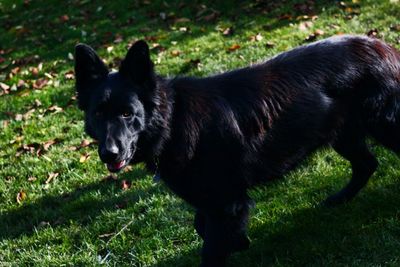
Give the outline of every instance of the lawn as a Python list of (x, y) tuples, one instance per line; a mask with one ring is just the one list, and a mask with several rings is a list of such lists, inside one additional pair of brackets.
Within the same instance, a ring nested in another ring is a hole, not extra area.
[[(111, 68), (117, 68), (129, 44), (138, 39), (145, 39), (150, 43), (152, 57), (159, 73), (166, 76), (183, 75), (205, 76), (262, 61), (278, 53), (309, 42), (337, 34), (350, 33), (375, 35), (400, 49), (400, 0), (343, 1), (196, 1), (112, 1), (72, 0), (19, 1), (1, 0), (0, 8), (0, 266), (194, 266), (199, 263), (199, 251), (201, 243), (192, 226), (193, 209), (177, 198), (161, 183), (156, 183), (142, 165), (133, 166), (117, 176), (110, 176), (98, 157), (96, 146), (83, 131), (82, 112), (77, 109), (74, 95), (73, 52), (75, 43), (84, 42), (94, 46)], [(319, 205), (322, 200), (342, 187), (351, 175), (350, 166), (331, 149), (320, 151), (306, 161), (303, 166), (284, 179), (249, 192), (258, 204), (252, 211), (249, 233), (253, 243), (248, 251), (235, 254), (229, 262), (230, 266), (400, 266), (400, 186), (398, 182), (400, 161), (395, 155), (379, 147), (371, 140), (370, 144), (381, 165), (368, 185), (351, 203), (335, 208), (326, 208)]]

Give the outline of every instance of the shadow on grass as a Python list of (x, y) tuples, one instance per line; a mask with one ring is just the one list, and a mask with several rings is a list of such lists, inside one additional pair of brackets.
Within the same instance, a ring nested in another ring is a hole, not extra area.
[[(271, 1), (194, 1), (190, 2), (153, 0), (150, 5), (143, 1), (137, 1), (127, 2), (123, 0), (111, 1), (94, 1), (76, 0), (62, 1), (48, 0), (46, 1), (28, 1), (24, 4), (18, 3), (12, 9), (13, 1), (6, 1), (7, 13), (0, 10), (2, 17), (0, 25), (4, 30), (0, 32), (0, 48), (5, 50), (12, 49), (12, 54), (24, 60), (16, 62), (31, 63), (63, 59), (67, 58), (68, 53), (73, 51), (74, 45), (78, 42), (88, 42), (96, 48), (108, 46), (117, 40), (131, 40), (140, 37), (159, 42), (164, 46), (170, 45), (171, 41), (181, 42), (187, 40), (191, 40), (214, 31), (217, 24), (233, 25), (236, 35), (261, 24), (266, 30), (272, 30), (285, 26), (294, 21), (297, 16), (306, 15), (317, 15), (327, 8), (337, 7), (336, 2), (324, 0), (316, 1), (312, 4), (303, 1), (293, 0), (283, 3)], [(173, 28), (186, 25), (193, 29), (187, 32), (180, 32)], [(39, 55), (38, 60), (32, 56)]]
[[(21, 207), (0, 214), (0, 239), (9, 239), (17, 238), (22, 235), (31, 235), (36, 229), (49, 224), (54, 227), (59, 227), (74, 221), (82, 225), (86, 225), (103, 212), (109, 210), (124, 209), (135, 204), (139, 199), (144, 199), (154, 193), (163, 194), (163, 189), (159, 186), (153, 186), (148, 190), (139, 189), (135, 190), (135, 183), (138, 183), (146, 174), (144, 170), (139, 169), (123, 175), (117, 180), (109, 179), (104, 179), (92, 184), (81, 187), (72, 192), (54, 196), (44, 196), (34, 203), (26, 204)], [(132, 188), (124, 193), (117, 196), (107, 197), (109, 195), (115, 195), (116, 192), (121, 191), (121, 177), (132, 183)]]
[[(327, 266), (342, 265), (346, 266), (369, 263), (373, 265), (395, 260), (400, 261), (398, 254), (398, 242), (391, 242), (383, 240), (386, 234), (396, 236), (399, 232), (398, 227), (391, 227), (390, 220), (398, 220), (399, 213), (398, 208), (400, 197), (397, 193), (400, 189), (398, 185), (391, 185), (375, 190), (366, 190), (351, 203), (334, 208), (328, 208), (319, 206), (302, 209), (294, 213), (282, 216), (274, 222), (266, 223), (251, 229), (250, 234), (252, 241), (250, 249), (244, 252), (235, 254), (231, 257), (228, 266), (310, 266)], [(153, 266), (195, 266), (199, 264), (200, 254), (198, 250), (192, 250), (181, 255), (161, 261)], [(382, 252), (376, 257), (377, 249)], [(259, 199), (258, 204), (266, 201)]]

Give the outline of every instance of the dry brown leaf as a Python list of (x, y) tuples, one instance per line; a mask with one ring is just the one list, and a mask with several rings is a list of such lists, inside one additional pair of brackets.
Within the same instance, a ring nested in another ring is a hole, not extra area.
[(33, 88), (36, 89), (41, 89), (47, 85), (49, 81), (49, 80), (44, 78), (40, 78), (36, 80), (33, 84)]
[(69, 71), (64, 74), (65, 79), (70, 80), (74, 79), (75, 78), (74, 71), (72, 70)]
[(225, 36), (229, 36), (233, 35), (234, 31), (233, 27), (229, 27), (225, 29), (222, 31), (223, 36), (224, 35)]
[(49, 148), (51, 146), (60, 142), (60, 140), (56, 138), (56, 139), (49, 140), (44, 143), (43, 144), (43, 149), (47, 151)]
[(65, 22), (69, 21), (69, 16), (65, 14), (65, 15), (60, 16), (60, 20), (61, 22)]
[(273, 48), (275, 45), (276, 44), (270, 41), (269, 41), (267, 42), (266, 43), (266, 47), (269, 48)]
[(316, 29), (314, 32), (315, 35), (318, 36), (324, 35), (324, 31), (320, 29)]
[(80, 145), (81, 149), (82, 148), (89, 146), (91, 143), (91, 141), (86, 139), (83, 139)]
[(261, 41), (263, 38), (261, 34), (259, 33), (255, 35), (250, 37), (250, 41), (254, 41), (253, 42), (257, 41)]
[(33, 176), (30, 176), (28, 179), (29, 182), (33, 182), (37, 180), (37, 178)]
[(34, 76), (38, 76), (39, 72), (39, 69), (35, 67), (32, 67), (28, 70), (30, 70), (32, 75)]
[(90, 156), (90, 154), (89, 153), (86, 153), (82, 154), (79, 161), (81, 162), (79, 163), (83, 163), (89, 160)]
[(292, 15), (288, 14), (283, 14), (279, 16), (278, 19), (281, 20), (291, 20), (292, 19)]
[(22, 115), (22, 117), (24, 120), (28, 120), (32, 115), (35, 111), (35, 109), (33, 108), (27, 111), (27, 112)]
[(4, 128), (4, 129), (8, 127), (10, 123), (10, 121), (8, 120), (3, 120), (2, 123), (2, 128)]
[(64, 109), (55, 105), (51, 106), (46, 110), (48, 111), (56, 113), (62, 112), (63, 110)]
[(121, 182), (121, 186), (122, 190), (128, 190), (131, 186), (131, 182), (127, 180), (122, 180)]
[(374, 28), (376, 29), (373, 29), (369, 30), (366, 34), (368, 35), (366, 36), (373, 37), (378, 37), (379, 31), (378, 33), (378, 29)]
[(10, 86), (4, 83), (0, 82), (0, 88), (5, 91), (9, 89), (10, 87)]
[(21, 114), (16, 114), (15, 116), (15, 120), (18, 121), (22, 121), (23, 117), (23, 115)]
[(74, 146), (71, 146), (69, 147), (68, 148), (69, 151), (74, 151), (78, 150), (78, 147)]
[(303, 21), (305, 22), (301, 22), (299, 25), (299, 30), (301, 31), (305, 31), (309, 29), (313, 26), (313, 22), (311, 21)]
[(40, 107), (42, 104), (40, 100), (36, 99), (34, 101), (34, 106), (36, 107)]
[(57, 173), (50, 173), (48, 177), (45, 182), (45, 184), (48, 184), (57, 177), (59, 176), (59, 173), (55, 172)]
[(171, 55), (175, 57), (180, 55), (181, 52), (178, 50), (173, 50), (172, 52), (171, 50)]
[(27, 197), (26, 191), (25, 193), (23, 190), (20, 190), (16, 197), (16, 200), (18, 204), (21, 204)]
[(238, 44), (234, 44), (227, 49), (229, 52), (232, 52), (240, 48), (241, 46)]
[(400, 24), (395, 24), (397, 25), (392, 25), (390, 26), (390, 30), (393, 31), (399, 32), (400, 30)]
[(115, 235), (115, 233), (104, 233), (106, 234), (102, 234), (97, 237), (101, 238), (105, 238)]

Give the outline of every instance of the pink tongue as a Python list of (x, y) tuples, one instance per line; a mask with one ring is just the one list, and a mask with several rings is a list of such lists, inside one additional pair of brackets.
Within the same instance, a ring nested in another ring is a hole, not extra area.
[(125, 161), (121, 161), (116, 163), (112, 166), (114, 167), (112, 168), (119, 169), (123, 166)]

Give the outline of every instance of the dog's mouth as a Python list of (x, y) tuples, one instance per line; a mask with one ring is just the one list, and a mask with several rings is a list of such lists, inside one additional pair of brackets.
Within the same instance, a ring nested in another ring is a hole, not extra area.
[(128, 165), (129, 165), (130, 162), (134, 154), (135, 150), (131, 150), (129, 154), (125, 157), (125, 159), (119, 161), (111, 162), (107, 162), (106, 164), (107, 168), (110, 172), (114, 172), (115, 173), (120, 171)]
[(120, 161), (112, 163), (106, 163), (107, 169), (111, 172), (118, 172), (124, 168), (127, 164), (127, 160), (124, 160)]

